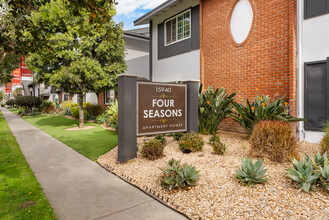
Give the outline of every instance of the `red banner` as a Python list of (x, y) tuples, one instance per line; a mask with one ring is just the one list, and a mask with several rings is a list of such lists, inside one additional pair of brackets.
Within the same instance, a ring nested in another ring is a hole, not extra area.
[(5, 86), (5, 94), (10, 94), (11, 90), (11, 83), (7, 83)]
[(21, 69), (14, 69), (16, 70), (12, 71), (13, 78), (12, 79), (12, 85), (20, 85), (21, 83)]
[(27, 68), (27, 67), (25, 63), (23, 58), (21, 58), (21, 64), (20, 62), (21, 70), (21, 77), (33, 77), (33, 72)]

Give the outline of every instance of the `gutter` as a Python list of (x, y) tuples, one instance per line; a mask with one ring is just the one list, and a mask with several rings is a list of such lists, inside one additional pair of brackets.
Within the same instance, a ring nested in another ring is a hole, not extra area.
[(141, 17), (134, 21), (134, 25), (136, 26), (146, 24), (148, 24), (152, 17), (159, 13), (161, 11), (171, 6), (175, 3), (179, 1), (180, 0), (169, 0), (163, 3), (159, 6), (154, 9)]

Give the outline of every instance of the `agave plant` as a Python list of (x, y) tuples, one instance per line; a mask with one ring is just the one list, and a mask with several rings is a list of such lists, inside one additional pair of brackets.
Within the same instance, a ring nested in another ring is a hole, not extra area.
[(314, 172), (313, 166), (311, 160), (308, 159), (310, 158), (307, 158), (301, 161), (297, 161), (295, 158), (292, 160), (294, 169), (290, 168), (287, 169), (290, 178), (298, 183), (298, 188), (302, 188), (304, 191), (309, 192), (310, 189), (315, 191), (315, 187), (314, 184), (318, 179), (321, 173), (319, 172)]
[(100, 124), (104, 124), (108, 123), (108, 118), (106, 113), (102, 113), (104, 114), (99, 115), (96, 120), (97, 123)]
[(287, 102), (286, 103), (283, 96), (270, 103), (271, 98), (268, 96), (261, 95), (263, 96), (257, 96), (251, 104), (247, 98), (246, 102), (246, 106), (233, 101), (234, 108), (235, 114), (232, 114), (233, 119), (244, 127), (249, 135), (251, 135), (253, 129), (256, 124), (260, 121), (271, 120), (275, 120), (289, 122), (303, 121), (305, 119), (297, 118), (293, 117), (289, 115), (289, 106)]
[(233, 106), (231, 104), (236, 93), (233, 93), (229, 95), (226, 93), (224, 88), (214, 90), (214, 89), (211, 85), (206, 91), (202, 91), (203, 85), (200, 85), (198, 102), (199, 108), (199, 118), (198, 122), (199, 132), (205, 134), (211, 134), (216, 132), (219, 124), (232, 113)]
[(269, 180), (266, 175), (267, 169), (263, 169), (265, 168), (262, 164), (263, 160), (261, 159), (253, 163), (251, 158), (246, 157), (244, 161), (242, 158), (242, 164), (240, 169), (235, 171), (236, 175), (235, 176), (240, 182), (245, 184), (249, 186), (253, 186), (257, 184), (263, 183)]
[(325, 163), (328, 161), (327, 152), (326, 152), (321, 156), (322, 155), (318, 152), (315, 157), (315, 158), (314, 162), (317, 167), (324, 167)]
[(321, 174), (320, 177), (321, 182), (326, 189), (329, 190), (329, 165), (327, 162), (322, 169), (322, 167), (320, 167)]
[(163, 174), (161, 177), (161, 184), (164, 189), (173, 190), (179, 188), (184, 188), (188, 186), (195, 186), (200, 176), (199, 171), (195, 170), (195, 166), (185, 164), (181, 165), (180, 161), (174, 160), (176, 159), (171, 159), (168, 163), (166, 169), (163, 169)]

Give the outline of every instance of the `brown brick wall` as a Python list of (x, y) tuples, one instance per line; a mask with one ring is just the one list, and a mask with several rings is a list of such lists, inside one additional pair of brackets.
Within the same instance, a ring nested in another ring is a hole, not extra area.
[[(297, 15), (296, 0), (249, 0), (253, 8), (254, 18), (252, 28), (246, 41), (240, 45), (236, 44), (231, 36), (230, 27), (230, 17), (237, 0), (201, 0), (200, 12), (201, 18), (201, 40), (200, 44), (201, 66), (200, 77), (206, 88), (211, 85), (215, 87), (225, 87), (229, 93), (233, 92), (237, 92), (236, 100), (244, 101), (247, 98), (252, 99), (256, 96), (261, 94), (273, 96), (278, 95), (286, 95), (287, 99), (294, 99), (293, 103), (291, 103), (292, 113), (296, 114), (296, 23)], [(232, 123), (228, 120), (221, 125), (225, 127), (232, 127)]]

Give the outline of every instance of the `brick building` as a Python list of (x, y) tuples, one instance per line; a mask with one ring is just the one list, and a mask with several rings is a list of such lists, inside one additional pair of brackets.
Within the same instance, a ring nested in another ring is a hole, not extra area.
[[(322, 123), (329, 119), (329, 76), (329, 58), (329, 0), (213, 0), (169, 0), (135, 21), (135, 25), (150, 24), (150, 80), (163, 82), (189, 80), (199, 80), (207, 87), (211, 85), (217, 88), (221, 87), (226, 88), (228, 92), (237, 92), (237, 99), (243, 101), (247, 98), (252, 99), (257, 95), (284, 96), (289, 100), (292, 115), (305, 118), (309, 121), (297, 123), (296, 128), (299, 138), (317, 142), (321, 137)], [(228, 120), (220, 125), (226, 128), (238, 128), (232, 121)]]

